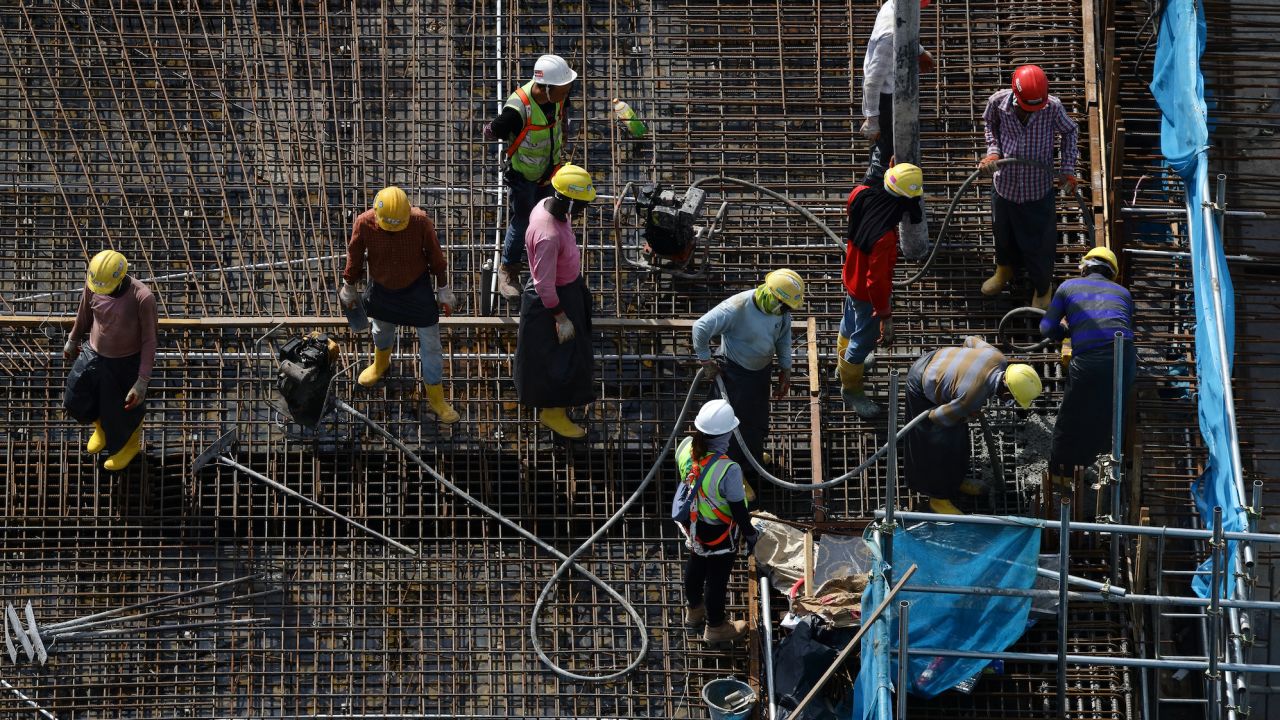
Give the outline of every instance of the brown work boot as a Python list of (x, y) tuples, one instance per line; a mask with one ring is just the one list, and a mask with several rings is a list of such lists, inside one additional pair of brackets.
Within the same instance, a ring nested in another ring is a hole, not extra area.
[(1013, 277), (1013, 269), (1011, 266), (997, 265), (994, 274), (984, 282), (981, 287), (981, 293), (986, 296), (993, 296), (999, 294)]
[(706, 622), (706, 613), (704, 607), (701, 606), (697, 607), (685, 607), (684, 622), (686, 628), (691, 631), (697, 631), (702, 630)]
[(520, 267), (518, 263), (500, 265), (497, 277), (497, 288), (502, 297), (510, 301), (518, 300), (522, 294), (520, 278)]
[(743, 620), (731, 620), (716, 626), (708, 625), (704, 632), (704, 640), (712, 649), (729, 649), (747, 634), (747, 623)]
[(1047, 310), (1053, 297), (1054, 288), (1051, 282), (1044, 295), (1038, 294), (1034, 294), (1031, 302), (1031, 306), (1040, 310)]

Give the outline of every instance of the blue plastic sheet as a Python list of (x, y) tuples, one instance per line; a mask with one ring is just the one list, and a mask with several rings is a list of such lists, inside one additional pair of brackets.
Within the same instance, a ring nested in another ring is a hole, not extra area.
[[(897, 679), (898, 600), (910, 601), (908, 647), (925, 647), (993, 652), (1005, 650), (1024, 633), (1031, 604), (1030, 598), (901, 592), (883, 617), (864, 636), (861, 651), (861, 669), (854, 688), (854, 720), (887, 716), (886, 692)], [(908, 585), (937, 585), (1029, 589), (1035, 582), (1040, 541), (1040, 528), (932, 523), (921, 523), (894, 534), (894, 566), (898, 575), (914, 563), (918, 568)], [(907, 673), (912, 694), (934, 697), (986, 667), (988, 660), (932, 657), (910, 657)], [(868, 543), (874, 555), (873, 577), (862, 599), (863, 615), (870, 615), (888, 591), (883, 579), (884, 564), (880, 550), (868, 536)]]
[[(1181, 176), (1185, 187), (1192, 260), (1196, 315), (1196, 357), (1198, 381), (1198, 415), (1201, 432), (1210, 456), (1205, 472), (1192, 486), (1192, 495), (1205, 527), (1211, 527), (1214, 506), (1223, 508), (1223, 527), (1230, 532), (1247, 529), (1246, 507), (1233, 468), (1233, 435), (1228, 412), (1232, 399), (1227, 391), (1234, 349), (1234, 314), (1233, 291), (1220, 238), (1213, 220), (1206, 220), (1203, 204), (1209, 197), (1207, 159), (1208, 119), (1199, 62), (1205, 43), (1206, 26), (1201, 6), (1193, 0), (1167, 0), (1161, 21), (1151, 89), (1162, 112), (1161, 150), (1170, 166)], [(1208, 597), (1209, 577), (1197, 575), (1192, 586), (1201, 597)], [(1235, 548), (1231, 543), (1225, 577), (1231, 577)], [(1217, 265), (1218, 288), (1211, 280), (1211, 262)], [(1221, 333), (1215, 306), (1221, 306)], [(1207, 561), (1200, 569), (1210, 569)]]

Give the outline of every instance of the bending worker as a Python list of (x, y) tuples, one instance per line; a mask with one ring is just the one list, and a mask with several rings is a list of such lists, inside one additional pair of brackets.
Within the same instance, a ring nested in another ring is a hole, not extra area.
[(869, 182), (865, 180), (852, 191), (847, 202), (849, 225), (842, 279), (846, 291), (837, 344), (837, 364), (842, 396), (849, 407), (863, 419), (879, 414), (879, 407), (866, 396), (864, 388), (864, 362), (877, 343), (887, 346), (893, 342), (891, 295), (893, 274), (898, 252), (898, 224), (905, 215), (913, 222), (922, 222), (922, 172), (916, 165), (903, 163), (893, 166), (884, 176), (882, 182)]
[[(743, 450), (761, 462), (765, 435), (768, 429), (771, 366), (776, 355), (779, 367), (779, 380), (773, 399), (783, 398), (789, 388), (792, 368), (792, 337), (790, 312), (803, 306), (804, 282), (796, 272), (785, 268), (770, 272), (758, 287), (738, 293), (723, 301), (696, 321), (692, 331), (692, 342), (696, 356), (705, 369), (704, 377), (711, 381), (722, 371), (729, 402), (742, 422), (739, 430), (746, 448), (739, 447), (736, 437), (730, 444), (729, 455), (747, 471), (750, 478), (756, 476)], [(710, 340), (717, 336), (721, 339), (716, 359), (711, 358)]]
[(522, 295), (517, 342), (514, 376), (518, 400), (523, 406), (540, 408), (539, 422), (560, 436), (572, 439), (585, 437), (587, 431), (567, 417), (566, 406), (584, 405), (595, 400), (594, 359), (592, 345), (592, 297), (580, 272), (581, 254), (571, 223), (573, 218), (580, 217), (597, 195), (590, 174), (578, 165), (565, 164), (552, 177), (553, 195), (536, 206), (531, 214), (525, 242), (530, 262), (531, 282)]
[(1122, 398), (1128, 398), (1136, 370), (1136, 352), (1132, 327), (1133, 302), (1128, 290), (1115, 282), (1118, 272), (1116, 256), (1108, 248), (1098, 247), (1089, 251), (1080, 263), (1081, 277), (1068, 280), (1058, 288), (1040, 325), (1041, 334), (1064, 343), (1064, 355), (1070, 354), (1067, 381), (1062, 404), (1054, 427), (1050, 460), (1050, 475), (1055, 485), (1067, 489), (1073, 485), (1074, 467), (1092, 465), (1098, 455), (1108, 452), (1112, 441), (1114, 400), (1114, 348), (1116, 332), (1123, 337)]
[(981, 487), (966, 480), (970, 461), (970, 436), (967, 419), (979, 413), (989, 398), (1007, 393), (1022, 408), (1028, 408), (1042, 390), (1041, 380), (1033, 368), (1024, 364), (1008, 364), (1003, 354), (977, 336), (969, 336), (962, 347), (947, 347), (928, 352), (914, 363), (907, 377), (906, 409), (909, 420), (926, 411), (929, 417), (907, 434), (905, 445), (905, 479), (910, 488), (930, 497), (930, 508), (936, 513), (961, 514), (952, 502), (959, 494), (980, 495)]
[[(868, 170), (863, 182), (868, 185), (879, 181), (895, 153), (893, 139), (893, 96), (895, 84), (894, 41), (895, 13), (895, 0), (886, 0), (879, 8), (864, 58), (862, 93), (862, 113), (864, 120), (858, 132), (873, 143)], [(920, 73), (926, 73), (935, 69), (932, 55), (921, 46), (918, 58)], [(929, 6), (931, 0), (920, 0), (921, 11)]]
[[(1068, 115), (1058, 98), (1048, 93), (1048, 81), (1042, 69), (1034, 65), (1024, 65), (1015, 70), (1011, 89), (997, 92), (990, 97), (983, 115), (988, 153), (978, 166), (989, 174), (994, 173), (992, 199), (996, 270), (982, 285), (981, 292), (989, 296), (998, 295), (1013, 278), (1016, 267), (1024, 267), (1035, 293), (1030, 304), (1040, 309), (1046, 308), (1051, 297), (1053, 268), (1057, 239), (1054, 185), (1059, 182), (1074, 194), (1078, 181), (1076, 175), (1078, 126)], [(1043, 167), (1024, 164), (1010, 164), (996, 170), (996, 160), (1013, 157), (1036, 161)], [(1052, 175), (1056, 137), (1061, 147), (1061, 173), (1056, 178)]]
[[(128, 265), (124, 256), (113, 250), (103, 250), (91, 259), (76, 318), (63, 351), (64, 358), (75, 361), (68, 378), (63, 406), (77, 422), (94, 424), (85, 450), (93, 455), (105, 450), (110, 454), (103, 467), (111, 471), (124, 470), (140, 451), (145, 399), (152, 374), (157, 343), (157, 313), (155, 296), (145, 284), (127, 275)], [(81, 347), (87, 333), (88, 348)]]
[(697, 631), (705, 625), (704, 640), (714, 647), (729, 647), (747, 633), (747, 623), (743, 620), (726, 620), (726, 592), (740, 537), (745, 540), (749, 552), (754, 547), (759, 535), (751, 524), (741, 467), (725, 455), (732, 430), (740, 424), (732, 407), (722, 399), (707, 401), (694, 420), (695, 432), (681, 442), (676, 451), (677, 465), (684, 482), (676, 500), (676, 520), (684, 531), (690, 554), (684, 581), (686, 600), (685, 624), (689, 630)]
[(351, 308), (361, 301), (355, 286), (365, 277), (367, 262), (369, 282), (363, 296), (366, 313), (371, 320), (375, 359), (358, 377), (359, 384), (366, 387), (374, 386), (388, 370), (398, 325), (417, 327), (422, 376), (430, 409), (442, 423), (449, 424), (459, 421), (459, 415), (445, 399), (442, 382), (443, 366), (439, 319), (441, 308), (448, 316), (457, 301), (448, 284), (447, 266), (432, 219), (420, 208), (411, 206), (406, 192), (392, 185), (377, 192), (373, 207), (356, 217), (348, 246), (339, 301), (344, 308)]
[(497, 276), (499, 294), (512, 302), (521, 296), (520, 268), (525, 248), (525, 236), (531, 213), (535, 205), (552, 194), (551, 177), (559, 166), (565, 142), (567, 97), (577, 75), (559, 55), (543, 55), (535, 62), (532, 80), (519, 87), (508, 97), (498, 118), (483, 128), (486, 140), (500, 139), (506, 142), (504, 180), (508, 188), (509, 222), (504, 240), (500, 271)]

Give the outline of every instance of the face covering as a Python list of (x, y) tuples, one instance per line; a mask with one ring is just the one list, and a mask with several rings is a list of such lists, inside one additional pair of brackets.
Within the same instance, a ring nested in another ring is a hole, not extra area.
[(780, 315), (784, 312), (785, 307), (768, 289), (764, 284), (755, 289), (754, 298), (758, 307), (767, 314), (776, 315)]

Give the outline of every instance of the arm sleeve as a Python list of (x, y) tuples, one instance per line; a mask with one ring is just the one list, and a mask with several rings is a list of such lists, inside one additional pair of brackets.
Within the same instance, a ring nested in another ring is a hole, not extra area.
[(987, 106), (983, 113), (984, 127), (984, 131), (987, 147), (987, 155), (1000, 154), (999, 133), (1000, 113), (996, 105), (995, 98), (990, 98), (988, 102)]
[(154, 294), (148, 293), (138, 304), (140, 343), (139, 377), (149, 381), (152, 375), (157, 344), (157, 328), (158, 324), (156, 302)]
[(82, 296), (78, 308), (76, 317), (68, 338), (77, 343), (82, 343), (88, 334), (93, 323), (92, 311), (90, 305), (91, 293), (86, 286), (82, 291)]
[(793, 362), (792, 349), (792, 328), (791, 324), (790, 313), (785, 313), (783, 317), (778, 336), (775, 341), (775, 348), (780, 368), (784, 370), (791, 370)]
[(979, 336), (972, 335), (966, 337), (966, 338), (962, 347), (974, 349), (997, 349), (988, 343)]
[(892, 277), (896, 259), (898, 240), (898, 234), (895, 230), (885, 233), (875, 244), (872, 250), (866, 288), (873, 307), (873, 315), (879, 318), (887, 318), (892, 316), (891, 300)]
[(731, 311), (728, 300), (721, 303), (695, 321), (692, 332), (692, 340), (695, 353), (700, 360), (711, 360), (710, 342), (712, 338), (721, 334), (728, 327)]
[(431, 218), (427, 215), (422, 240), (422, 247), (430, 272), (437, 277), (445, 277), (447, 272), (447, 262), (443, 253), (436, 228)]
[(524, 127), (524, 119), (521, 112), (509, 106), (504, 106), (497, 119), (493, 121), (492, 126), (495, 136), (505, 141), (509, 142), (515, 138)]
[(892, 35), (872, 39), (868, 43), (863, 70), (864, 77), (862, 86), (863, 92), (862, 104), (864, 117), (879, 116), (879, 103), (881, 90), (893, 71), (892, 44)]
[(1056, 292), (1040, 323), (1039, 328), (1042, 335), (1053, 340), (1061, 340), (1066, 334), (1061, 322), (1066, 310), (1067, 298), (1061, 285)]
[(960, 389), (960, 394), (953, 400), (930, 411), (930, 419), (937, 424), (946, 427), (953, 427), (962, 422), (987, 400), (983, 378), (979, 378), (967, 387)]
[(1062, 173), (1075, 175), (1078, 159), (1078, 124), (1070, 118), (1065, 109), (1059, 103), (1056, 128), (1061, 138), (1061, 145)]
[(360, 228), (360, 223), (358, 217), (356, 222), (353, 226), (352, 234), (348, 243), (346, 263), (342, 275), (343, 279), (349, 284), (357, 284), (364, 276), (365, 244)]
[(554, 312), (558, 310), (560, 303), (556, 289), (557, 239), (540, 234), (533, 241), (527, 244), (530, 273), (534, 288), (545, 308)]
[(745, 499), (741, 500), (735, 501), (730, 500), (728, 503), (734, 522), (745, 533), (749, 531), (754, 532), (751, 523), (751, 516), (746, 504)]

